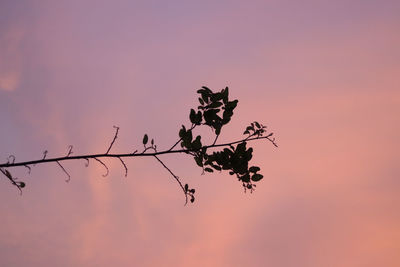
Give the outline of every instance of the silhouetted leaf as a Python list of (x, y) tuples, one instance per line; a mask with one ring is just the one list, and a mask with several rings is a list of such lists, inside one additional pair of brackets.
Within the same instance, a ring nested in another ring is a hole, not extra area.
[(212, 92), (208, 87), (204, 86), (201, 87), (208, 93), (211, 94)]
[(263, 175), (259, 174), (254, 174), (251, 179), (256, 182), (262, 179), (263, 177)]
[(212, 163), (212, 167), (217, 170), (220, 171), (221, 171), (222, 168), (220, 166), (213, 164)]
[(201, 140), (201, 136), (199, 136), (201, 135), (197, 136), (195, 140), (192, 143), (192, 149), (194, 150), (198, 150), (202, 147)]
[(196, 163), (199, 167), (203, 167), (202, 159), (200, 157), (196, 156), (194, 158), (196, 162)]
[(223, 97), (222, 97), (224, 104), (227, 104), (228, 100), (229, 92), (229, 90), (227, 86), (222, 92)]
[(260, 168), (256, 166), (253, 166), (249, 168), (249, 171), (254, 173), (260, 170)]
[(146, 133), (143, 138), (143, 144), (146, 145), (148, 141), (148, 136)]
[(205, 171), (208, 172), (213, 172), (213, 169), (207, 167), (206, 169), (205, 167)]
[(196, 113), (194, 109), (191, 109), (190, 114), (190, 120), (194, 125), (196, 122)]
[(188, 190), (188, 184), (185, 184), (184, 189), (186, 193)]
[(243, 182), (250, 182), (250, 175), (248, 174), (246, 174), (242, 176), (241, 179)]
[(209, 108), (212, 109), (210, 108), (215, 108), (219, 107), (223, 105), (221, 102), (214, 102), (212, 103), (206, 107)]

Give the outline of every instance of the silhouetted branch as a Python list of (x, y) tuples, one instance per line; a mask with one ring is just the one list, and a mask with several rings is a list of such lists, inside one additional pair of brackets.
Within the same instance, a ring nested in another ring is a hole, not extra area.
[(174, 174), (156, 155), (154, 155), (154, 156), (165, 169), (171, 174), (178, 183), (181, 188), (183, 191), (185, 195), (185, 206), (187, 203), (187, 199), (188, 201), (187, 195), (187, 191), (186, 193), (185, 189), (180, 180), (179, 177)]
[(119, 127), (115, 126), (112, 127), (116, 129), (116, 131), (114, 137), (106, 153), (107, 154), (108, 154), (115, 142), (115, 141), (117, 138), (119, 130)]
[(28, 174), (32, 173), (31, 172), (31, 167), (26, 165), (23, 166), (26, 167), (28, 170)]
[(125, 163), (122, 159), (123, 158), (118, 157), (118, 158), (122, 164), (125, 170), (125, 177), (127, 177), (128, 173), (128, 169)]
[[(109, 169), (106, 164), (96, 157), (86, 157), (88, 158), (92, 158), (94, 159), (104, 166), (106, 170), (106, 174), (101, 175), (104, 177), (108, 176), (109, 172)], [(106, 153), (105, 155), (107, 155)]]
[[(139, 157), (156, 156), (165, 154), (188, 153), (193, 151), (189, 149), (179, 149), (177, 150), (167, 150), (155, 152), (141, 153), (137, 154), (136, 151), (133, 153), (111, 154), (91, 154), (76, 156), (49, 158), (42, 159), (22, 162), (8, 163), (0, 164), (0, 168), (8, 168), (21, 166), (28, 165), (40, 164), (59, 161), (64, 161), (82, 159), (88, 160), (89, 159), (94, 159), (98, 160), (98, 158), (119, 158)], [(236, 141), (220, 144), (210, 145), (206, 145), (202, 148), (209, 148), (226, 147), (246, 141), (253, 141), (257, 140), (266, 139), (270, 141), (274, 146), (278, 146), (274, 142), (274, 140), (270, 138), (271, 134), (268, 136), (255, 137), (247, 139), (241, 139)], [(152, 147), (146, 147), (145, 151), (149, 150)]]
[(73, 147), (71, 144), (69, 147), (69, 150), (67, 154), (67, 158), (69, 156), (73, 153), (72, 151)]
[(0, 172), (4, 174), (10, 181), (13, 185), (17, 187), (17, 188), (20, 192), (21, 196), (22, 194), (22, 188), (26, 187), (24, 182), (17, 182), (17, 178), (16, 177), (12, 177), (11, 173), (6, 169), (4, 169), (0, 168)]
[(68, 177), (66, 181), (67, 182), (71, 181), (70, 180), (70, 175), (62, 165), (59, 161), (56, 161), (56, 162), (63, 171), (67, 176)]
[[(64, 161), (82, 159), (86, 161), (85, 166), (89, 166), (90, 159), (94, 159), (98, 162), (105, 168), (106, 172), (103, 177), (108, 176), (110, 172), (109, 167), (101, 160), (105, 158), (117, 158), (121, 163), (125, 171), (125, 178), (128, 174), (128, 168), (123, 158), (146, 157), (153, 157), (170, 173), (180, 186), (185, 195), (185, 206), (188, 201), (189, 196), (192, 203), (195, 199), (195, 189), (189, 188), (188, 184), (183, 185), (179, 177), (173, 173), (159, 157), (159, 155), (184, 153), (193, 157), (197, 165), (202, 168), (202, 175), (206, 172), (223, 171), (229, 171), (229, 175), (235, 175), (243, 185), (244, 189), (253, 192), (256, 186), (255, 182), (259, 181), (264, 177), (259, 173), (260, 169), (258, 166), (249, 166), (253, 151), (252, 147), (248, 148), (246, 146), (247, 142), (255, 141), (265, 139), (277, 147), (273, 133), (266, 134), (266, 126), (255, 121), (250, 124), (243, 133), (246, 137), (231, 142), (216, 144), (224, 125), (228, 124), (238, 103), (238, 100), (229, 101), (229, 94), (228, 87), (219, 92), (214, 93), (206, 86), (196, 92), (201, 96), (197, 110), (191, 109), (189, 118), (191, 123), (190, 128), (186, 129), (183, 124), (179, 132), (179, 139), (167, 150), (158, 151), (153, 138), (149, 143), (149, 138), (147, 134), (144, 135), (142, 143), (144, 148), (139, 154), (137, 149), (132, 153), (123, 153), (109, 154), (119, 135), (119, 127), (113, 126), (116, 130), (113, 138), (106, 152), (101, 154), (92, 154), (72, 156), (74, 146), (70, 145), (66, 156), (60, 157), (47, 158), (48, 150), (43, 151), (43, 159), (19, 162), (15, 162), (16, 159), (14, 155), (9, 155), (7, 163), (0, 164), (0, 170), (11, 182), (15, 186), (20, 190), (25, 186), (25, 182), (18, 182), (16, 178), (12, 176), (8, 168), (23, 166), (27, 168), (30, 174), (32, 165), (53, 162), (57, 163), (62, 170), (68, 177), (66, 181), (70, 180), (71, 176), (61, 163)], [(197, 126), (201, 126), (210, 127), (215, 135), (213, 142), (209, 145), (202, 144), (200, 135), (194, 136), (194, 131)], [(176, 149), (177, 144), (181, 144), (181, 149)], [(223, 148), (221, 151), (216, 148)], [(212, 152), (207, 152), (209, 148)]]

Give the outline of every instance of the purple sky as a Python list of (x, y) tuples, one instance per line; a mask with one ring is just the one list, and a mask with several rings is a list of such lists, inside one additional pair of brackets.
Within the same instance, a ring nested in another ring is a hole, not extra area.
[(197, 105), (196, 90), (205, 85), (217, 91), (229, 85), (232, 97), (240, 100), (232, 121), (222, 133), (221, 142), (240, 138), (244, 128), (254, 120), (264, 123), (276, 134), (279, 149), (266, 142), (254, 143), (254, 164), (260, 166), (264, 177), (253, 194), (244, 194), (240, 183), (225, 173), (203, 175), (193, 160), (182, 155), (163, 156), (165, 161), (183, 181), (196, 188), (196, 203), (184, 207), (184, 196), (168, 172), (153, 159), (127, 159), (129, 174), (127, 179), (119, 161), (107, 161), (111, 171), (109, 177), (103, 178), (104, 168), (92, 161), (87, 169), (82, 161), (64, 163), (72, 176), (70, 183), (65, 183), (65, 176), (56, 164), (37, 165), (29, 176), (25, 168), (13, 169), (13, 173), (28, 184), (21, 197), (6, 178), (0, 180), (0, 266), (177, 266), (242, 266), (307, 267), (334, 266), (347, 267), (400, 266), (400, 170), (398, 156), (400, 143), (400, 1), (12, 1), (2, 0), (0, 7), (0, 160), (5, 162), (11, 153), (19, 160), (41, 159), (44, 149), (52, 156), (66, 155), (69, 145), (74, 145), (74, 154), (105, 152), (114, 134), (113, 124), (122, 127), (113, 152), (131, 152), (140, 148), (144, 132), (154, 139), (160, 149), (169, 148), (177, 139), (180, 126), (188, 123), (189, 110)]

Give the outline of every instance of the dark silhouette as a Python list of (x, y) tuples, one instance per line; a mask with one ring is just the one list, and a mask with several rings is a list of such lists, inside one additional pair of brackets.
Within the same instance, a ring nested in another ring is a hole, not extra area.
[[(47, 149), (43, 154), (42, 159), (22, 162), (15, 162), (15, 155), (9, 156), (8, 162), (0, 165), (0, 171), (15, 186), (19, 189), (21, 193), (26, 184), (11, 174), (10, 169), (14, 167), (22, 166), (27, 167), (29, 174), (33, 165), (53, 162), (57, 163), (62, 170), (67, 176), (66, 182), (70, 180), (70, 175), (61, 163), (62, 161), (82, 159), (86, 161), (86, 167), (88, 167), (90, 158), (104, 166), (106, 173), (102, 176), (107, 176), (109, 172), (109, 167), (100, 159), (105, 158), (115, 158), (119, 159), (125, 170), (125, 177), (128, 173), (128, 168), (123, 159), (129, 157), (154, 157), (175, 179), (185, 194), (186, 204), (189, 196), (191, 202), (194, 202), (195, 189), (189, 188), (188, 184), (183, 185), (179, 177), (174, 174), (164, 163), (158, 156), (164, 154), (184, 153), (193, 157), (197, 165), (202, 168), (203, 173), (208, 172), (227, 170), (230, 175), (235, 175), (241, 181), (245, 191), (249, 189), (252, 193), (257, 185), (254, 183), (260, 181), (264, 176), (259, 173), (260, 168), (256, 166), (249, 167), (249, 163), (252, 157), (253, 147), (246, 148), (247, 142), (264, 139), (269, 140), (276, 148), (275, 138), (272, 137), (273, 133), (266, 134), (266, 126), (256, 122), (251, 123), (244, 131), (245, 138), (227, 143), (221, 144), (216, 144), (218, 138), (224, 125), (228, 124), (238, 103), (238, 100), (229, 101), (229, 91), (228, 87), (220, 91), (215, 93), (205, 86), (196, 92), (201, 95), (198, 99), (200, 104), (196, 110), (191, 109), (189, 117), (191, 124), (189, 130), (183, 125), (179, 132), (179, 139), (169, 150), (158, 151), (153, 139), (149, 142), (149, 136), (145, 134), (142, 142), (144, 147), (141, 152), (135, 151), (130, 153), (118, 154), (112, 154), (110, 152), (118, 136), (119, 127), (113, 126), (116, 130), (113, 139), (105, 153), (72, 156), (72, 146), (70, 146), (67, 155), (63, 157), (47, 158)], [(196, 127), (207, 126), (211, 128), (215, 134), (215, 138), (212, 144), (208, 145), (202, 145), (200, 134), (193, 138), (193, 131)], [(174, 149), (180, 143), (182, 149)], [(224, 148), (221, 150), (214, 150), (218, 148)], [(212, 152), (207, 152), (212, 149)]]

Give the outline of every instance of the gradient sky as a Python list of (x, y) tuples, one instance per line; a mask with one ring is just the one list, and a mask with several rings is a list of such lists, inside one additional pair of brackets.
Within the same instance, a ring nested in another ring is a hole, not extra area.
[(228, 85), (232, 97), (240, 100), (232, 121), (223, 131), (221, 141), (240, 138), (246, 125), (255, 119), (265, 124), (276, 134), (279, 149), (266, 142), (254, 143), (254, 164), (259, 165), (265, 176), (253, 194), (244, 193), (240, 183), (227, 174), (211, 174), (203, 176), (193, 160), (182, 155), (162, 157), (175, 173), (197, 190), (196, 203), (184, 207), (183, 193), (164, 168), (152, 159), (127, 159), (129, 174), (126, 179), (119, 161), (106, 161), (111, 170), (109, 177), (103, 178), (104, 169), (93, 161), (86, 169), (83, 161), (64, 163), (72, 177), (70, 183), (56, 164), (37, 165), (29, 176), (24, 167), (12, 171), (28, 184), (22, 196), (3, 176), (0, 180), (0, 266), (184, 266), (361, 267), (400, 266), (400, 83), (400, 1), (81, 1), (23, 1), (1, 0), (0, 7), (0, 159), (5, 162), (11, 153), (21, 160), (38, 159), (46, 149), (50, 156), (66, 155), (69, 145), (74, 145), (74, 154), (105, 152), (114, 134), (113, 124), (122, 127), (113, 152), (130, 152), (140, 147), (144, 132), (155, 138), (158, 149), (167, 148), (176, 141), (181, 123), (188, 125), (189, 110), (197, 104), (196, 90), (204, 85), (218, 91)]

